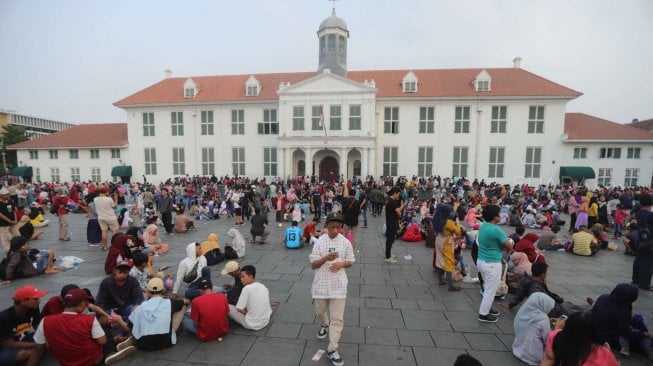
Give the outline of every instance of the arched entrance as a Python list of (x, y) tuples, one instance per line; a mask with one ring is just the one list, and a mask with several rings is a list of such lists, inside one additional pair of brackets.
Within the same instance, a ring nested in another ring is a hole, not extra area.
[(329, 156), (323, 158), (320, 162), (319, 167), (319, 180), (327, 180), (331, 181), (333, 180), (338, 181), (339, 177), (339, 164), (336, 158)]

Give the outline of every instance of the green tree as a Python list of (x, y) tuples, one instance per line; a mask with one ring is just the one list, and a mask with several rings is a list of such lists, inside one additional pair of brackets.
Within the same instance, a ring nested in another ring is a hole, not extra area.
[(5, 175), (9, 173), (13, 167), (17, 166), (17, 152), (14, 150), (6, 150), (7, 146), (28, 140), (25, 127), (16, 125), (6, 125), (0, 135), (0, 141), (2, 144), (0, 152), (6, 161), (7, 171), (5, 169), (3, 162), (0, 162), (0, 175)]

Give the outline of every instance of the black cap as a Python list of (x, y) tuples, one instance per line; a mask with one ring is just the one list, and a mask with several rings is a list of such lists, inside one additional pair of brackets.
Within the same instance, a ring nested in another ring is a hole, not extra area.
[(213, 288), (212, 282), (209, 280), (205, 278), (201, 278), (198, 284), (198, 287), (200, 290), (211, 289)]
[(326, 224), (336, 221), (342, 223), (344, 223), (344, 221), (340, 213), (336, 212), (332, 212), (328, 214), (326, 220)]

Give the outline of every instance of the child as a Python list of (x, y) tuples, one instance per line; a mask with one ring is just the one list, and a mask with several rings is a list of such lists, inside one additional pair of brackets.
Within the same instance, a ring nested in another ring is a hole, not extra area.
[(130, 276), (137, 279), (141, 287), (144, 291), (147, 289), (147, 285), (149, 280), (154, 274), (152, 267), (153, 260), (154, 256), (149, 256), (140, 252), (135, 252), (133, 255), (133, 264), (134, 264), (129, 273)]
[(622, 235), (623, 226), (625, 223), (626, 218), (628, 217), (628, 213), (624, 210), (622, 205), (618, 204), (616, 210), (614, 214), (614, 239), (621, 239)]

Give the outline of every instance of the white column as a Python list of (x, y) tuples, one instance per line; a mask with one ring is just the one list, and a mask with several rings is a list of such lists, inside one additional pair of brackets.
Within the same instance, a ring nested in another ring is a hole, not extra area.
[(379, 178), (378, 177), (376, 170), (376, 150), (374, 147), (368, 149), (368, 173), (369, 175), (373, 175), (375, 180)]
[(292, 178), (293, 172), (293, 168), (291, 159), (291, 155), (294, 148), (287, 148), (285, 153), (284, 156), (285, 163), (287, 168), (286, 169), (286, 178), (289, 174)]
[(367, 148), (361, 148), (361, 178), (365, 178), (368, 174), (368, 159), (369, 149)]
[(346, 148), (342, 147), (341, 149), (340, 147), (340, 163), (339, 161), (340, 166), (340, 170), (339, 174), (342, 174), (345, 180), (348, 179), (348, 174), (347, 167), (348, 169), (347, 163)]
[(309, 176), (309, 178), (312, 174), (312, 170), (313, 160), (312, 162), (314, 152), (314, 148), (306, 148), (305, 151), (305, 174)]
[(279, 162), (279, 168), (278, 175), (284, 179), (285, 179), (286, 175), (285, 170), (286, 170), (285, 157), (285, 148), (279, 148), (278, 160)]

